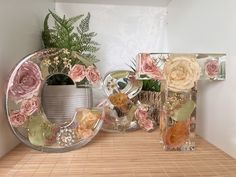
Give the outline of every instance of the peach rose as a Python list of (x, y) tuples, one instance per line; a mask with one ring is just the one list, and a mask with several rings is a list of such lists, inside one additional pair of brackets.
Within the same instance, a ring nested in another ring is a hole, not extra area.
[(17, 111), (16, 111), (12, 113), (9, 118), (10, 124), (14, 127), (19, 127), (23, 125), (27, 120), (27, 116), (23, 114), (21, 113), (23, 112)]
[(21, 106), (20, 111), (27, 116), (29, 116), (33, 114), (34, 112), (38, 110), (40, 105), (40, 101), (38, 97), (32, 97), (32, 98), (27, 100), (23, 100)]
[(92, 66), (89, 66), (86, 71), (86, 77), (89, 82), (94, 85), (98, 84), (101, 79), (100, 73), (99, 72), (96, 67)]
[(205, 64), (205, 73), (209, 78), (213, 78), (217, 76), (218, 75), (220, 66), (218, 61), (216, 60), (208, 60)]
[(76, 64), (76, 66), (75, 64), (69, 72), (69, 76), (74, 82), (78, 82), (82, 81), (85, 77), (86, 72), (85, 71), (85, 66), (78, 64)]
[(156, 80), (161, 80), (162, 78), (162, 74), (161, 70), (157, 67), (154, 61), (150, 56), (150, 54), (147, 54), (143, 53), (139, 55), (138, 62), (137, 67), (138, 65), (137, 71), (139, 75), (146, 75), (150, 78)]
[(89, 129), (82, 127), (79, 126), (77, 129), (76, 133), (78, 138), (85, 139), (92, 137), (94, 134), (95, 133), (91, 130), (93, 129)]

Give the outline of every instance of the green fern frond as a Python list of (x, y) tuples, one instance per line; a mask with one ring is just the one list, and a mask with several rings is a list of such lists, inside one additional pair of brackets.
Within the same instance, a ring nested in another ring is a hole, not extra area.
[(89, 30), (90, 15), (90, 13), (88, 13), (86, 17), (83, 19), (82, 19), (80, 24), (79, 27), (82, 33), (88, 32)]
[[(45, 17), (44, 24), (44, 30), (42, 33), (42, 37), (44, 44), (45, 48), (66, 48), (70, 50), (70, 51), (74, 51), (77, 52), (78, 56), (78, 61), (75, 61), (75, 63), (86, 63), (85, 65), (89, 64), (93, 64), (93, 62), (97, 62), (95, 55), (93, 55), (93, 54), (100, 49), (96, 46), (100, 45), (92, 39), (98, 34), (94, 32), (89, 32), (89, 24), (91, 16), (89, 12), (86, 17), (82, 19), (83, 15), (79, 15), (74, 17), (68, 18), (66, 18), (65, 14), (62, 18), (53, 12), (49, 10), (49, 14)], [(54, 20), (54, 26), (51, 28), (49, 28), (48, 21), (51, 15)], [(77, 32), (74, 31), (75, 25), (79, 20), (81, 20), (78, 27), (77, 28)], [(87, 64), (86, 62), (85, 60), (87, 60)]]

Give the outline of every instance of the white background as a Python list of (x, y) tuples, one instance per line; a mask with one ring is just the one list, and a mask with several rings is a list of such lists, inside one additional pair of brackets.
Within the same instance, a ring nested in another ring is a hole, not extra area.
[(103, 75), (110, 70), (129, 69), (126, 65), (131, 64), (131, 60), (141, 51), (145, 52), (158, 51), (166, 51), (167, 46), (166, 45), (166, 7), (131, 6), (123, 5), (88, 4), (80, 3), (56, 3), (56, 12), (60, 15), (75, 16), (79, 14), (87, 14), (87, 12), (91, 12), (91, 23), (90, 30), (98, 33), (96, 40), (101, 44), (99, 52), (97, 54), (97, 58), (101, 60), (97, 65), (100, 69)]

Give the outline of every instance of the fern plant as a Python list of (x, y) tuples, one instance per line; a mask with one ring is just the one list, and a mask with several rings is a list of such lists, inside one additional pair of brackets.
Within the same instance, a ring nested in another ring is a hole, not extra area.
[[(151, 80), (145, 80), (141, 81), (143, 82), (143, 85), (142, 90), (145, 91), (149, 91), (160, 92), (161, 86), (161, 82), (157, 80), (149, 79)], [(131, 60), (132, 64), (133, 65), (128, 65), (134, 73), (135, 71), (136, 73), (136, 61), (135, 59)]]
[[(56, 14), (49, 10), (49, 12), (46, 16), (44, 22), (44, 29), (42, 33), (42, 37), (45, 48), (52, 48), (67, 49), (73, 55), (71, 64), (72, 66), (76, 64), (82, 64), (86, 66), (93, 65), (100, 60), (96, 60), (95, 52), (99, 50), (98, 46), (99, 44), (93, 39), (97, 34), (94, 32), (90, 32), (89, 25), (91, 16), (89, 12), (84, 18), (84, 15), (79, 15), (74, 17), (68, 18), (64, 15), (62, 18)], [(49, 83), (51, 85), (60, 85), (60, 78), (55, 79), (51, 77)], [(49, 27), (49, 18), (52, 17), (54, 21), (54, 26)], [(62, 82), (64, 82), (66, 78), (61, 78)], [(80, 24), (76, 27), (77, 22)], [(63, 75), (59, 77), (64, 77)]]

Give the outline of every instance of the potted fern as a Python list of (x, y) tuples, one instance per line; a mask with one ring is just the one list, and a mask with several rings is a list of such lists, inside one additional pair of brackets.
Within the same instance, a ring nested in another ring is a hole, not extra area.
[[(90, 32), (89, 28), (90, 18), (90, 12), (86, 16), (80, 15), (74, 17), (68, 18), (64, 15), (63, 17), (58, 16), (57, 14), (49, 10), (49, 12), (46, 16), (44, 22), (44, 29), (42, 33), (42, 38), (45, 49), (54, 48), (59, 49), (56, 55), (47, 59), (42, 63), (45, 65), (46, 69), (50, 76), (46, 81), (43, 90), (43, 97), (42, 99), (45, 112), (49, 119), (56, 117), (59, 121), (64, 118), (68, 118), (73, 116), (76, 107), (92, 107), (92, 90), (89, 84), (96, 84), (100, 78), (100, 75), (95, 66), (95, 63), (99, 61), (96, 59), (95, 52), (99, 50), (98, 46), (99, 44), (93, 39), (97, 34), (94, 32)], [(52, 17), (54, 23), (50, 28), (49, 21)], [(82, 75), (74, 75), (80, 71)]]

